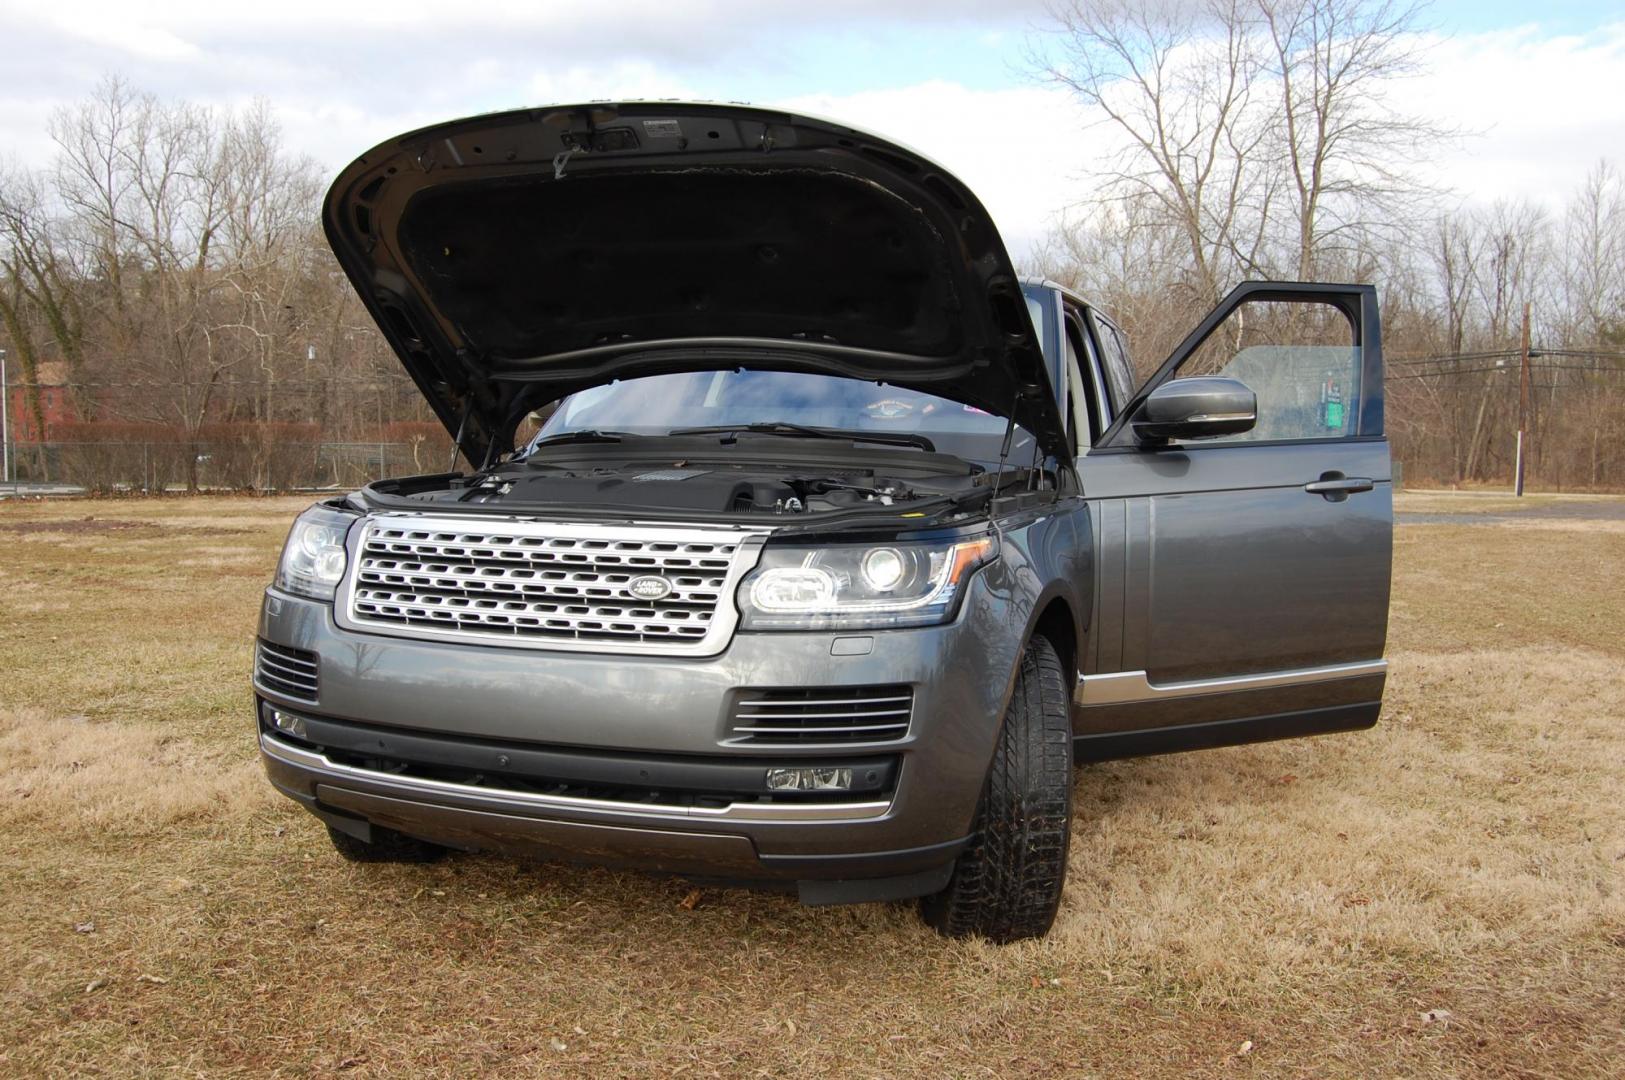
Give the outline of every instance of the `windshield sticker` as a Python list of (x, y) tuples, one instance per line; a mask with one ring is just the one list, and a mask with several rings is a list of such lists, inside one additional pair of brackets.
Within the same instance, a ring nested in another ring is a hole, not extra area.
[(914, 411), (914, 404), (894, 397), (869, 403), (865, 408), (865, 412), (871, 417), (877, 419), (896, 419), (908, 416)]
[(680, 122), (676, 120), (643, 120), (642, 125), (646, 135), (653, 138), (680, 138), (682, 134)]

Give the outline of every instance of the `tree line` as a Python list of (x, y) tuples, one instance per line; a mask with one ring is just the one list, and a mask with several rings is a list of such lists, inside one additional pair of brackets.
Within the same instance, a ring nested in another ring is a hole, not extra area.
[(55, 425), (50, 437), (68, 442), (151, 444), (169, 448), (161, 480), (197, 486), (199, 463), (228, 458), (250, 463), (233, 472), (247, 487), (263, 481), (282, 441), (317, 439), (375, 441), (419, 440), (438, 429), (343, 276), (321, 236), (318, 217), (324, 177), (316, 162), (288, 150), (265, 103), (229, 111), (158, 99), (110, 77), (88, 99), (53, 114), (48, 127), (56, 152), (48, 168), (0, 170), (0, 332), (34, 432), (47, 427), (41, 390), (52, 384), (67, 388), (73, 422)]
[[(1582, 176), (1552, 176), (1562, 205), (1517, 200), (1485, 204), (1428, 183), (1425, 165), (1440, 145), (1475, 137), (1404, 111), (1406, 81), (1427, 65), (1417, 8), (1385, 0), (1200, 0), (1162, 5), (1123, 0), (1071, 0), (1056, 7), (1031, 51), (1033, 69), (1077, 98), (1109, 150), (1027, 267), (1083, 291), (1125, 326), (1141, 374), (1153, 369), (1192, 324), (1238, 281), (1260, 278), (1375, 282), (1381, 290), (1388, 371), (1388, 429), (1409, 483), (1507, 483), (1520, 407), (1523, 317), (1528, 306), (1533, 346), (1527, 404), (1533, 484), (1554, 488), (1625, 488), (1625, 177), (1606, 159)], [(318, 227), (323, 169), (288, 148), (264, 103), (229, 111), (158, 99), (111, 77), (86, 99), (51, 116), (54, 159), (46, 168), (0, 168), (0, 339), (36, 432), (44, 428), (43, 384), (65, 385), (74, 420), (52, 433), (66, 442), (175, 445), (162, 481), (197, 485), (200, 462), (230, 460), (245, 486), (310, 474), (276, 457), (288, 445), (322, 441), (380, 446), (315, 479), (341, 482), (384, 469), (441, 467), (449, 445), (335, 264)], [(134, 465), (99, 463), (106, 476), (127, 477)], [(384, 445), (411, 445), (410, 460), (391, 458)], [(157, 469), (144, 449), (142, 487)]]
[(1527, 409), (1533, 482), (1554, 489), (1625, 487), (1625, 184), (1617, 165), (1602, 159), (1584, 176), (1551, 176), (1552, 189), (1567, 192), (1560, 209), (1523, 199), (1479, 203), (1427, 182), (1425, 164), (1441, 146), (1475, 137), (1405, 111), (1407, 81), (1427, 63), (1419, 6), (1376, 0), (1211, 0), (1152, 5), (1132, 0), (1073, 0), (1053, 10), (1053, 24), (1032, 55), (1035, 71), (1079, 100), (1112, 150), (1097, 169), (1088, 197), (1069, 209), (1035, 257), (1036, 270), (1081, 290), (1123, 322), (1142, 375), (1153, 369), (1200, 316), (1240, 280), (1271, 278), (1374, 282), (1380, 287), (1387, 369), (1387, 428), (1409, 483), (1509, 483), (1520, 409), (1523, 322), (1530, 312), (1532, 353)]

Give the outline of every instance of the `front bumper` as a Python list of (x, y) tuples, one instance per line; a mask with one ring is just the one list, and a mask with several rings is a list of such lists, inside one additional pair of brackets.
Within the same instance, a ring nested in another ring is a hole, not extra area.
[[(492, 648), (365, 634), (336, 626), (331, 606), (268, 590), (259, 635), (270, 643), (319, 656), (320, 687), (315, 703), (288, 697), (257, 681), (260, 698), (296, 713), (374, 727), (403, 736), (447, 737), (542, 750), (665, 757), (704, 764), (793, 764), (839, 758), (886, 759), (896, 767), (887, 791), (819, 801), (752, 801), (690, 806), (653, 805), (598, 795), (580, 797), (391, 772), (261, 729), (261, 749), (268, 775), (278, 788), (335, 826), (363, 837), (373, 824), (457, 848), (511, 852), (737, 881), (796, 885), (809, 902), (892, 898), (940, 889), (969, 833), (1015, 668), (1015, 644), (983, 573), (973, 578), (958, 620), (940, 627), (865, 633), (739, 633), (720, 655), (705, 658), (639, 657)], [(728, 705), (736, 688), (861, 686), (904, 683), (914, 690), (912, 721), (906, 737), (879, 745), (742, 745), (730, 737)]]

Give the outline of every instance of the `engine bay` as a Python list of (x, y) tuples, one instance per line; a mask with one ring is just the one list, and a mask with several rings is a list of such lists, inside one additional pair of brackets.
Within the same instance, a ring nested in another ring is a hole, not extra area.
[(446, 488), (417, 495), (417, 499), (445, 504), (512, 504), (518, 506), (585, 506), (624, 509), (654, 508), (709, 514), (759, 514), (784, 515), (882, 507), (972, 492), (977, 486), (976, 474), (934, 475), (904, 479), (861, 467), (790, 469), (780, 466), (676, 462), (561, 466), (524, 465), (451, 481)]

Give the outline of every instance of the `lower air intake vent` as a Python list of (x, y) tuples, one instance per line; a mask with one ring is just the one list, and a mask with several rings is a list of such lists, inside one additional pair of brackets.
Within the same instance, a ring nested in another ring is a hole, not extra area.
[(731, 722), (730, 741), (771, 745), (891, 742), (907, 736), (912, 707), (912, 688), (906, 685), (742, 690), (735, 698)]
[(315, 653), (274, 644), (263, 640), (258, 640), (254, 675), (256, 684), (273, 693), (312, 702), (318, 699), (318, 659)]

